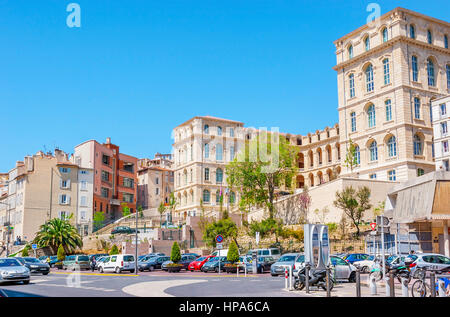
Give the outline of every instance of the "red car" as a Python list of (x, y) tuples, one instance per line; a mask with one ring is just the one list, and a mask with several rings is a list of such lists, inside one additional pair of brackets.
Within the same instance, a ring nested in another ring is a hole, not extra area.
[(203, 256), (198, 258), (194, 261), (189, 264), (188, 269), (190, 271), (202, 270), (201, 269), (201, 268), (210, 258), (215, 257), (211, 255), (209, 256)]

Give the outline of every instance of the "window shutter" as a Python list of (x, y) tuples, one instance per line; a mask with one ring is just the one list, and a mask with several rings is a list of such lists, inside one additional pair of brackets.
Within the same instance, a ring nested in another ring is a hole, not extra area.
[(71, 183), (70, 179), (68, 180), (67, 181), (67, 188), (70, 188), (71, 187)]
[(59, 197), (58, 200), (59, 198), (59, 203), (62, 204), (62, 194), (59, 194), (58, 197)]
[(71, 199), (70, 195), (67, 195), (67, 197), (66, 204), (69, 205), (70, 205), (70, 197)]

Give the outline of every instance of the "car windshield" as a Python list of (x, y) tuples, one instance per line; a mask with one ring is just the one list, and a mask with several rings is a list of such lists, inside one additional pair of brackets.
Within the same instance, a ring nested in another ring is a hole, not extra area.
[(396, 256), (390, 256), (385, 260), (389, 263), (396, 259), (398, 257)]
[(123, 259), (124, 261), (128, 262), (132, 262), (134, 261), (134, 257), (130, 255), (126, 255), (128, 256), (124, 256)]
[(294, 261), (296, 257), (295, 255), (284, 255), (277, 261), (279, 262), (283, 262)]
[(199, 257), (201, 258), (197, 258), (196, 261), (202, 261), (206, 259), (206, 257)]
[(79, 256), (78, 259), (78, 261), (89, 261), (89, 257), (87, 256)]
[(20, 266), (20, 263), (15, 259), (0, 259), (0, 267), (7, 267), (16, 266)]
[(376, 258), (374, 257), (376, 256), (372, 255), (368, 257), (367, 260), (372, 261)]
[(33, 263), (41, 263), (38, 259), (34, 258), (24, 258), (26, 262)]

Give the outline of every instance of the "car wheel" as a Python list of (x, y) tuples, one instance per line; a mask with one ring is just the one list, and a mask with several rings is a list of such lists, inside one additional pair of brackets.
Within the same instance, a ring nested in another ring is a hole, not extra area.
[(23, 284), (26, 285), (30, 283), (30, 280), (27, 280), (23, 281)]
[(129, 273), (134, 273), (135, 271), (135, 269), (133, 269), (129, 271), (131, 272)]
[(50, 267), (53, 268), (55, 267), (55, 264), (51, 264)]
[(149, 272), (151, 272), (155, 270), (155, 267), (154, 266), (150, 266), (149, 268)]
[(275, 277), (279, 275), (271, 273), (271, 276)]
[(47, 272), (43, 273), (43, 275), (48, 275), (49, 273), (50, 272)]
[(217, 266), (215, 269), (216, 274), (217, 273), (219, 272), (219, 268)]
[(120, 274), (121, 273), (121, 269), (118, 267), (115, 268), (115, 273), (118, 274)]
[(368, 266), (363, 266), (361, 270), (362, 273), (368, 273), (369, 269)]
[(306, 285), (298, 280), (296, 281), (295, 281), (294, 285), (294, 289), (298, 290), (302, 290), (305, 286)]
[(356, 274), (355, 272), (351, 272), (349, 279), (350, 284), (351, 283), (355, 283), (356, 281)]
[(103, 267), (100, 267), (99, 270), (100, 273), (103, 273), (104, 272)]

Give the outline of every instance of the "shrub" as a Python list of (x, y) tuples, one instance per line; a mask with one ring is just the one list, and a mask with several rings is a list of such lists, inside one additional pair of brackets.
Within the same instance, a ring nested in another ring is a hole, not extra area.
[(238, 248), (235, 242), (236, 241), (232, 241), (229, 247), (227, 255), (227, 260), (231, 262), (232, 263), (238, 262), (239, 260), (239, 253)]
[(181, 260), (181, 256), (179, 244), (175, 241), (172, 246), (171, 252), (171, 256), (170, 259), (173, 263), (177, 263)]
[(62, 245), (59, 245), (57, 252), (57, 260), (59, 261), (63, 261), (65, 258), (65, 253), (64, 249)]
[(28, 253), (29, 246), (27, 245), (22, 251), (22, 257), (28, 257), (29, 255), (29, 251)]
[(273, 218), (269, 218), (258, 222), (256, 221), (249, 224), (249, 232), (251, 236), (256, 236), (256, 232), (260, 232), (260, 237), (263, 238), (268, 234), (276, 233), (280, 232), (281, 226), (281, 224), (274, 219)]
[(119, 254), (119, 250), (117, 246), (117, 245), (114, 244), (111, 249), (109, 253), (109, 255), (114, 255)]

